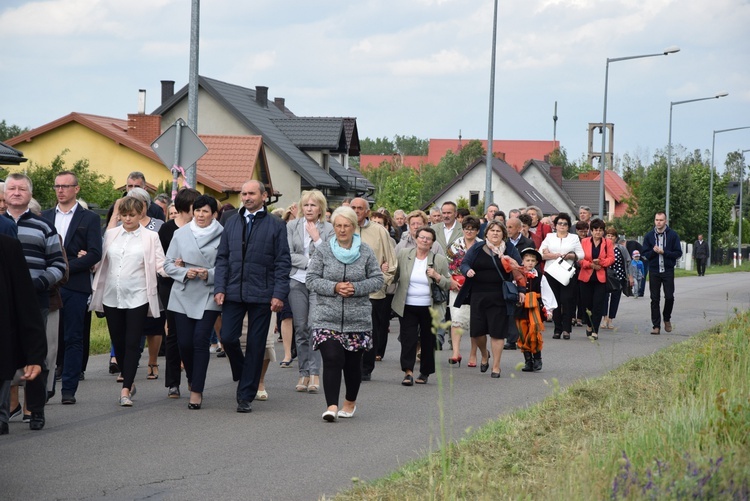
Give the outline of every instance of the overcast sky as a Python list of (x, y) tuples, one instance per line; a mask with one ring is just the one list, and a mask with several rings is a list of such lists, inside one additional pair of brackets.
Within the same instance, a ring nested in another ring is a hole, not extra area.
[[(557, 138), (573, 160), (587, 154), (587, 124), (602, 119), (606, 59), (659, 52), (674, 44), (682, 49), (674, 55), (610, 63), (608, 121), (615, 124), (615, 155), (627, 153), (647, 161), (667, 145), (670, 102), (707, 97), (726, 90), (729, 97), (674, 106), (673, 143), (690, 149), (711, 149), (712, 130), (750, 126), (750, 1), (746, 0), (520, 0), (499, 2), (494, 139), (553, 139), (553, 106), (558, 103)], [(487, 138), (493, 4), (492, 0), (254, 0), (209, 0), (201, 4), (200, 74), (253, 89), (257, 85), (269, 86), (269, 97), (284, 97), (289, 108), (299, 116), (356, 116), (360, 137), (414, 135), (423, 138)], [(160, 105), (160, 80), (175, 80), (177, 89), (188, 83), (190, 0), (3, 0), (0, 10), (0, 44), (3, 48), (0, 119), (19, 126), (37, 127), (74, 111), (122, 118), (137, 111), (137, 89), (147, 89), (147, 113)], [(727, 150), (750, 149), (750, 129), (717, 135), (717, 166), (721, 171)], [(601, 150), (601, 136), (595, 135), (594, 150)]]

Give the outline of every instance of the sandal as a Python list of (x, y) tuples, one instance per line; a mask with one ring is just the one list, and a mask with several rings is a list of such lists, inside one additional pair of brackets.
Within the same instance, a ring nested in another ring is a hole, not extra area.
[(309, 377), (300, 377), (298, 382), (295, 388), (297, 392), (307, 392), (310, 379)]
[(421, 385), (427, 384), (427, 383), (429, 376), (430, 375), (426, 375), (420, 374), (418, 378), (414, 381), (416, 385), (417, 384), (423, 384)]
[(158, 369), (158, 364), (148, 364), (149, 371), (147, 377), (147, 379), (151, 380), (155, 380), (159, 378)]
[(405, 386), (411, 386), (414, 384), (414, 380), (412, 375), (411, 374), (405, 376), (401, 384)]
[(315, 375), (311, 375), (313, 376), (310, 376), (310, 383), (307, 388), (307, 392), (310, 393), (318, 393), (319, 389), (319, 376)]
[(282, 360), (279, 364), (281, 368), (290, 368), (293, 361), (294, 360), (285, 361), (287, 360)]

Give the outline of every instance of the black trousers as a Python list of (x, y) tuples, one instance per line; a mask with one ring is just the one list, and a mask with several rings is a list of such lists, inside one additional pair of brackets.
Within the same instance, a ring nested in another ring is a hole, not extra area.
[(695, 261), (696, 261), (697, 271), (698, 275), (701, 276), (705, 275), (706, 263), (706, 258), (696, 258)]
[(591, 328), (593, 332), (598, 334), (603, 312), (606, 307), (606, 302), (607, 296), (605, 284), (596, 280), (596, 276), (592, 275), (589, 282), (579, 282), (579, 289), (582, 303), (584, 307), (584, 316), (583, 320), (584, 324)]
[(147, 303), (132, 309), (122, 309), (104, 306), (104, 311), (112, 343), (115, 350), (115, 356), (123, 378), (123, 388), (131, 388), (133, 384), (137, 370), (140, 356), (140, 344), (149, 305)]
[(578, 288), (576, 277), (571, 278), (571, 282), (565, 286), (549, 275), (546, 275), (549, 284), (554, 294), (559, 307), (553, 310), (554, 333), (570, 332), (573, 317), (576, 307), (577, 292)]
[[(363, 353), (362, 360), (362, 374), (371, 374), (375, 366), (375, 358), (377, 354), (383, 355), (378, 351), (381, 343), (387, 343), (388, 330), (390, 319), (390, 304), (392, 301), (392, 295), (390, 301), (388, 297), (381, 299), (370, 299), (372, 307), (372, 321), (373, 327), (372, 331), (373, 343), (373, 348)], [(385, 344), (383, 344), (383, 353), (385, 350)]]
[(662, 316), (660, 312), (660, 303), (661, 289), (663, 286), (664, 292), (664, 297), (663, 320), (666, 322), (671, 321), (671, 315), (674, 303), (674, 292), (675, 288), (674, 281), (674, 270), (666, 270), (663, 272), (651, 272), (649, 279), (649, 283), (651, 302), (651, 312), (652, 326), (660, 329)]
[[(164, 341), (165, 361), (165, 387), (179, 387), (181, 382), (181, 359), (177, 337), (178, 330), (174, 312), (166, 310), (167, 334)], [(160, 278), (158, 292), (163, 305), (168, 305), (173, 281)]]
[(436, 337), (432, 331), (432, 318), (429, 306), (416, 306), (404, 305), (404, 315), (400, 319), (400, 332), (401, 350), (400, 363), (403, 371), (413, 371), (416, 361), (417, 347), (418, 341), (421, 346), (420, 367), (420, 374), (429, 376), (435, 372), (435, 355)]
[(327, 406), (334, 405), (338, 406), (342, 375), (345, 383), (345, 399), (352, 402), (356, 402), (361, 382), (361, 362), (364, 351), (348, 351), (336, 340), (330, 339), (325, 341), (318, 346), (323, 362), (323, 371), (322, 380)]
[(200, 320), (193, 319), (182, 313), (174, 313), (178, 331), (169, 335), (177, 337), (180, 355), (184, 363), (187, 380), (193, 392), (202, 393), (204, 389), (206, 376), (210, 358), (210, 339), (214, 324), (220, 313), (220, 311), (206, 310)]

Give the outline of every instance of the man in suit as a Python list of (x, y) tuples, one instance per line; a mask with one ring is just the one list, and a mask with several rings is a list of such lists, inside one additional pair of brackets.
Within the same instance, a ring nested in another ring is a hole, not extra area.
[[(217, 304), (223, 307), (221, 337), (224, 349), (229, 359), (234, 381), (238, 381), (237, 396), (237, 412), (248, 413), (252, 411), (251, 404), (257, 393), (264, 359), (266, 340), (272, 312), (280, 312), (288, 298), (291, 263), (286, 226), (283, 221), (268, 214), (265, 208), (267, 194), (265, 186), (260, 181), (250, 180), (243, 185), (241, 195), (243, 206), (238, 215), (227, 221), (220, 241), (216, 263), (214, 297)], [(240, 342), (244, 315), (248, 315), (247, 348), (243, 356)]]
[(63, 331), (64, 351), (62, 379), (62, 403), (67, 405), (75, 404), (80, 374), (82, 369), (85, 323), (88, 307), (88, 298), (92, 292), (91, 281), (91, 268), (100, 261), (102, 253), (101, 224), (100, 217), (93, 212), (82, 207), (76, 199), (80, 189), (77, 176), (72, 171), (62, 171), (56, 176), (54, 187), (58, 203), (55, 208), (43, 211), (42, 217), (55, 227), (62, 240), (69, 262), (69, 277), (67, 283), (60, 289), (63, 305), (61, 322)]
[(708, 247), (703, 239), (703, 235), (699, 234), (697, 239), (694, 244), (693, 251), (693, 256), (696, 262), (698, 276), (704, 276), (705, 274), (706, 263), (708, 256)]
[(451, 201), (446, 201), (441, 207), (442, 222), (432, 226), (436, 233), (437, 241), (446, 252), (456, 239), (460, 238), (463, 234), (461, 226), (457, 221), (457, 207), (455, 203)]
[[(34, 380), (41, 374), (46, 355), (46, 336), (41, 314), (37, 302), (35, 289), (24, 256), (20, 241), (4, 234), (0, 234), (0, 295), (3, 299), (0, 303), (0, 435), (8, 434), (9, 411), (8, 407), (10, 384), (18, 368), (23, 368), (21, 379), (28, 382)], [(44, 425), (44, 413), (32, 410), (31, 430), (40, 430)]]

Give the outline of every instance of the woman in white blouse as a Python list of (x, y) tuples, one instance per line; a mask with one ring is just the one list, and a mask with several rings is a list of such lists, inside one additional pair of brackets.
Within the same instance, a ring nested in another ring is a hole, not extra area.
[(317, 393), (320, 384), (319, 380), (322, 362), (320, 353), (312, 348), (312, 336), (308, 318), (315, 305), (315, 294), (308, 291), (306, 284), (307, 267), (316, 249), (334, 236), (333, 226), (324, 220), (328, 201), (320, 190), (310, 190), (302, 193), (297, 214), (302, 216), (287, 223), (287, 233), (292, 265), (290, 276), (290, 289), (288, 297), (292, 312), (296, 345), (299, 362), (299, 379), (296, 390)]
[[(546, 264), (561, 257), (570, 264), (574, 264), (576, 261), (584, 258), (584, 252), (577, 234), (569, 232), (571, 225), (571, 217), (566, 213), (560, 213), (554, 220), (554, 232), (547, 234), (540, 246), (539, 250)], [(573, 278), (567, 285), (563, 285), (550, 275), (545, 273), (550, 286), (553, 291), (559, 307), (553, 311), (554, 330), (553, 339), (570, 339), (571, 325), (575, 309), (576, 297), (576, 282)]]
[(93, 283), (93, 292), (90, 310), (104, 312), (118, 364), (122, 371), (123, 381), (119, 402), (121, 406), (132, 406), (132, 397), (135, 393), (134, 380), (140, 356), (140, 341), (147, 316), (159, 317), (159, 302), (157, 292), (157, 273), (163, 275), (164, 253), (156, 232), (147, 230), (139, 224), (146, 209), (142, 201), (128, 196), (118, 205), (118, 214), (123, 225), (107, 230), (104, 239), (102, 259), (98, 265)]

